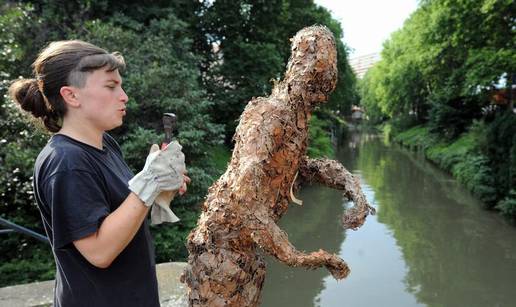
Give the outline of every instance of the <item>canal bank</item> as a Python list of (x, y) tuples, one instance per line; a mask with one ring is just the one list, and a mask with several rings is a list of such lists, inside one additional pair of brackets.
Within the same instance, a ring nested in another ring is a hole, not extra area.
[(462, 184), (483, 203), (482, 208), (497, 210), (516, 224), (516, 116), (510, 115), (488, 125), (482, 122), (477, 122), (470, 127), (469, 131), (452, 140), (431, 132), (427, 126), (415, 126), (392, 137), (393, 141), (414, 151), (420, 152), (430, 161), (446, 172), (450, 174)]

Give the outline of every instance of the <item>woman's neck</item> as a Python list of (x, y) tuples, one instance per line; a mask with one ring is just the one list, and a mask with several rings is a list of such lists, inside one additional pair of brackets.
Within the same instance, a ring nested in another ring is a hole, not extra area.
[(103, 131), (99, 131), (90, 128), (85, 125), (79, 125), (81, 124), (67, 122), (66, 117), (63, 121), (63, 126), (57, 133), (62, 134), (102, 150), (103, 146)]

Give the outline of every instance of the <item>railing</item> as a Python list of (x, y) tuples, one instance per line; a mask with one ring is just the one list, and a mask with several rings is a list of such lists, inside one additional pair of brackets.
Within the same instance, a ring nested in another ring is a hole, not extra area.
[(31, 230), (22, 226), (16, 224), (5, 219), (1, 217), (0, 218), (0, 225), (6, 228), (7, 229), (0, 229), (0, 234), (10, 233), (12, 232), (16, 232), (24, 234), (34, 238), (42, 242), (49, 244), (49, 241), (47, 237)]

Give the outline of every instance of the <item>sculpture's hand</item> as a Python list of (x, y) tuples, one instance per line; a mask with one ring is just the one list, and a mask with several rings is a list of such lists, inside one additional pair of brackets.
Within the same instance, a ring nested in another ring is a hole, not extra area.
[(299, 251), (289, 242), (287, 236), (276, 224), (272, 219), (255, 211), (258, 217), (252, 221), (253, 230), (251, 233), (252, 239), (263, 249), (269, 254), (287, 265), (295, 267), (300, 266), (311, 268), (315, 268), (325, 266), (336, 279), (341, 279), (346, 277), (350, 271), (346, 263), (336, 255), (323, 250), (306, 254)]

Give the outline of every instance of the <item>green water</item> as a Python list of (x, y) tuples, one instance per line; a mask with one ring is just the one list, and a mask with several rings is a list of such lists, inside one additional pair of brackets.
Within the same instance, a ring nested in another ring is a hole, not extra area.
[(386, 145), (380, 138), (364, 135), (354, 135), (349, 142), (340, 148), (337, 157), (348, 169), (361, 178), (362, 188), (371, 204), (377, 209), (377, 215), (369, 217), (365, 225), (357, 231), (344, 231), (340, 225), (340, 217), (347, 204), (338, 192), (319, 186), (305, 187), (297, 196), (305, 201), (303, 206), (292, 205), (279, 224), (288, 233), (290, 241), (300, 250), (309, 252), (322, 248), (340, 255), (351, 266), (351, 275), (345, 280), (337, 281), (324, 269), (308, 271), (301, 268), (290, 268), (269, 257), (267, 276), (262, 296), (262, 306), (301, 307), (305, 306), (396, 307), (410, 306), (481, 307), (516, 306), (516, 227), (509, 225), (498, 214), (481, 210), (481, 204), (453, 179), (416, 154), (394, 145)]

